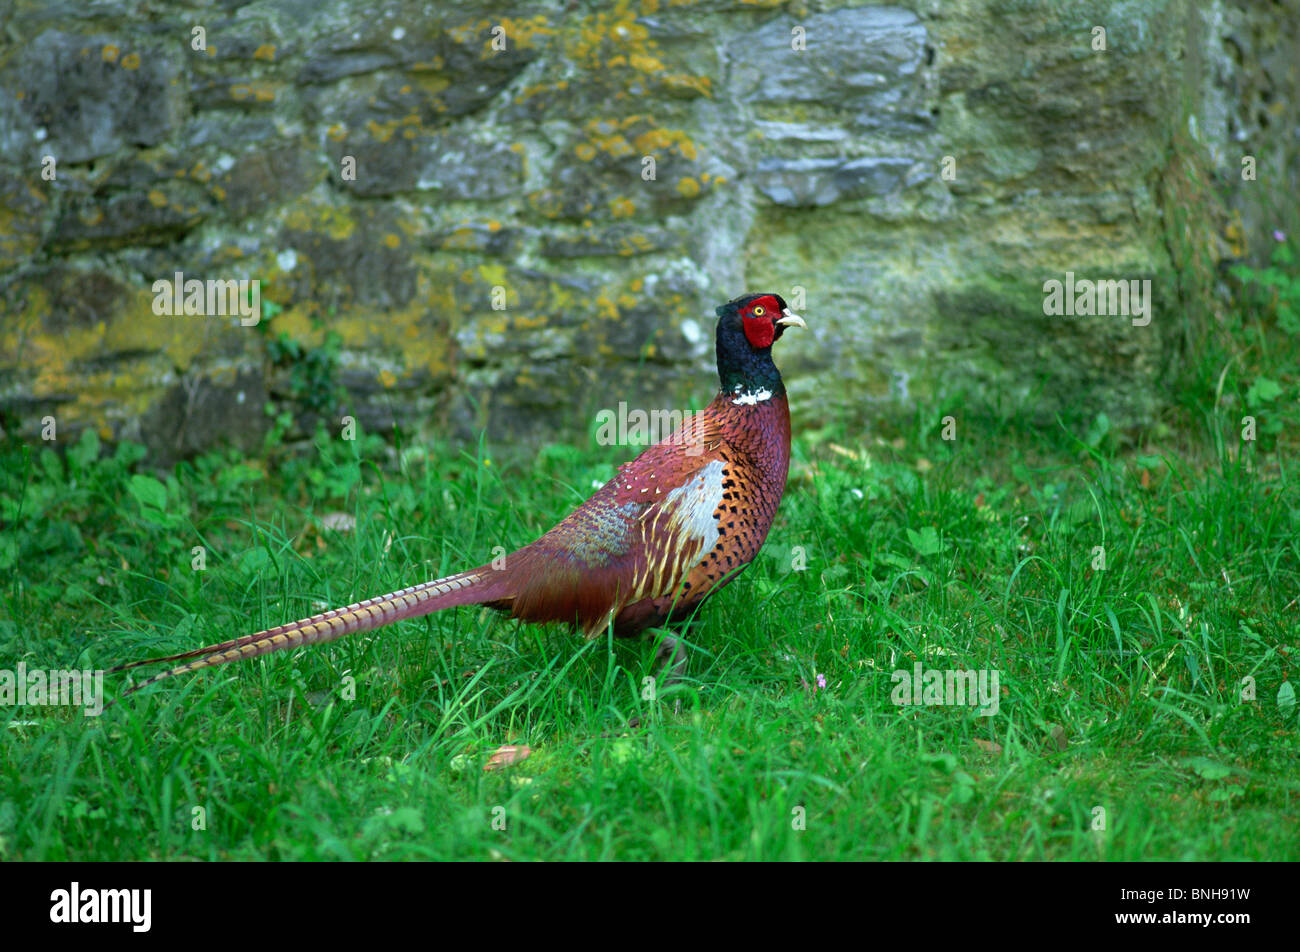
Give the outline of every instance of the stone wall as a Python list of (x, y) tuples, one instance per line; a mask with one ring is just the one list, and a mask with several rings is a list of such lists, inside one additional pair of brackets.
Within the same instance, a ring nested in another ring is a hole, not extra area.
[[(712, 392), (712, 306), (747, 290), (774, 290), (797, 302), (810, 331), (786, 336), (779, 359), (803, 425), (841, 415), (860, 422), (961, 393), (964, 407), (1009, 406), (1033, 419), (1103, 411), (1122, 423), (1150, 417), (1194, 306), (1190, 261), (1250, 255), (1262, 234), (1297, 229), (1300, 2), (925, 0), (894, 5), (705, 2), (527, 3), (277, 0), (163, 4), (141, 0), (20, 0), (0, 14), (0, 407), (6, 428), (38, 440), (44, 417), (56, 418), (61, 442), (85, 427), (146, 442), (160, 463), (227, 439), (254, 447), (268, 423), (267, 405), (294, 410), (300, 425), (353, 413), (364, 426), (530, 441), (581, 436), (602, 406), (678, 407)], [(1069, 272), (1080, 278), (1151, 281), (1151, 323), (1137, 327), (1126, 315), (1045, 315), (1043, 283)], [(259, 281), (259, 318), (157, 315), (155, 281), (183, 278)], [(1241, 158), (1257, 157), (1258, 179), (1242, 181)]]

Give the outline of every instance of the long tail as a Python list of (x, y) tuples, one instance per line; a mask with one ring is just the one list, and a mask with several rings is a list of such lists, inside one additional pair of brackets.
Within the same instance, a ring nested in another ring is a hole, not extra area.
[(126, 663), (110, 669), (113, 673), (149, 664), (195, 659), (152, 676), (127, 690), (122, 697), (165, 679), (198, 670), (301, 646), (322, 643), (442, 609), (469, 604), (498, 603), (509, 599), (507, 573), (494, 571), (489, 564), (478, 568), (397, 591), (239, 638), (177, 654)]

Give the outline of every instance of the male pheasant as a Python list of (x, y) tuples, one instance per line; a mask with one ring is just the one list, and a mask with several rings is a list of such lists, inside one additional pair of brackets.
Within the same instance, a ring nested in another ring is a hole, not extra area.
[[(505, 557), (502, 568), (488, 564), (250, 635), (182, 653), (119, 665), (114, 672), (152, 663), (186, 661), (142, 681), (127, 693), (176, 675), (300, 646), (320, 643), (454, 606), (484, 605), (530, 622), (564, 622), (594, 637), (612, 623), (615, 636), (630, 637), (652, 627), (681, 623), (755, 558), (768, 533), (787, 481), (790, 446), (790, 420), (784, 384), (771, 356), (771, 347), (787, 326), (806, 326), (778, 294), (751, 294), (717, 307), (716, 352), (721, 391), (704, 410), (687, 417), (679, 429), (619, 468), (618, 474), (571, 514), (531, 544)], [(685, 671), (685, 653), (673, 637), (665, 637), (657, 653), (675, 681)]]

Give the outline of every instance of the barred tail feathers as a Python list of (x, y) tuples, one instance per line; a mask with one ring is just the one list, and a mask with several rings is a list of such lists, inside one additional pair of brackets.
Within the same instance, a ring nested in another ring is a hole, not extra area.
[(165, 679), (198, 670), (302, 646), (322, 643), (383, 626), (393, 622), (456, 606), (506, 600), (504, 573), (496, 572), (486, 565), (462, 573), (434, 580), (239, 638), (177, 654), (127, 663), (110, 670), (115, 672), (155, 663), (194, 659), (154, 675), (126, 690), (123, 697)]

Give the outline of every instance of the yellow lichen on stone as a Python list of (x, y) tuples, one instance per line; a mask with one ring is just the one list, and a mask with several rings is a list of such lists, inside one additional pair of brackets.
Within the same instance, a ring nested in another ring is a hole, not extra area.
[(137, 361), (131, 361), (137, 366), (119, 367), (114, 370), (88, 373), (78, 379), (75, 403), (61, 407), (60, 417), (66, 422), (86, 423), (93, 427), (109, 427), (104, 415), (105, 407), (114, 406), (116, 416), (138, 417), (146, 411), (151, 403), (161, 394), (162, 387), (157, 374), (149, 372), (147, 366)]
[(698, 152), (694, 143), (685, 131), (655, 128), (636, 136), (633, 141), (636, 148), (641, 154), (649, 154), (658, 150), (674, 151), (683, 158), (693, 161), (698, 158)]
[(120, 51), (119, 47), (113, 44), (105, 44), (102, 49), (101, 54), (103, 62), (115, 62), (119, 55)]
[(707, 76), (699, 76), (687, 74), (670, 74), (660, 77), (665, 86), (673, 90), (694, 92), (706, 97), (711, 97), (711, 79)]
[(649, 40), (649, 30), (639, 21), (628, 0), (618, 0), (609, 14), (603, 11), (585, 16), (577, 22), (574, 29), (565, 33), (564, 44), (565, 53), (585, 68), (594, 69), (608, 66), (609, 57), (601, 55), (608, 46), (619, 52), (611, 54), (629, 56), (633, 54), (649, 55), (655, 44)]
[[(495, 286), (499, 285), (508, 287), (507, 276), (505, 266), (500, 264), (482, 264), (477, 268), (479, 278), (484, 282), (490, 285)], [(513, 293), (508, 290), (508, 294)]]
[[(34, 252), (40, 245), (40, 234), (36, 231), (20, 225), (20, 218), (24, 223), (27, 219), (0, 204), (0, 271)], [(32, 196), (42, 206), (48, 205), (48, 200), (44, 195), (36, 194)], [(32, 194), (29, 186), (28, 193)]]
[(129, 70), (136, 70), (140, 65), (141, 60), (139, 54), (135, 53), (131, 53), (122, 57), (120, 64), (122, 68)]
[(609, 102), (621, 102), (633, 96), (639, 100), (644, 97), (644, 78), (649, 76), (673, 89), (706, 96), (712, 94), (709, 77), (686, 74), (669, 74), (657, 43), (651, 38), (649, 28), (639, 19), (648, 9), (659, 9), (659, 0), (641, 0), (639, 7), (629, 0), (616, 0), (612, 10), (590, 13), (566, 22), (560, 42), (564, 55), (588, 75), (603, 75), (603, 82), (615, 85), (606, 95)]
[(387, 120), (381, 123), (372, 119), (367, 121), (366, 126), (367, 130), (374, 141), (385, 143), (391, 140), (401, 121), (396, 119)]
[(550, 25), (546, 16), (541, 13), (530, 18), (502, 18), (497, 25), (502, 26), (508, 42), (522, 49), (533, 49), (538, 47), (538, 37), (554, 36), (558, 31)]
[(268, 61), (274, 61), (276, 53), (276, 46), (273, 44), (261, 44), (254, 52), (254, 58), (259, 60)]
[(251, 100), (259, 102), (270, 102), (275, 100), (275, 89), (272, 84), (260, 82), (254, 83), (243, 83), (230, 86), (230, 94), (233, 99), (240, 102), (245, 102)]
[(693, 198), (699, 195), (700, 191), (700, 184), (693, 178), (688, 176), (679, 179), (676, 186), (678, 193), (687, 198)]
[(443, 67), (442, 58), (438, 57), (433, 61), (412, 64), (408, 70), (408, 75), (414, 84), (432, 97), (436, 97), (451, 85), (451, 81), (440, 73)]
[(643, 253), (652, 249), (652, 242), (642, 234), (638, 233), (634, 233), (625, 237), (624, 241), (625, 243), (624, 248), (620, 253), (624, 255), (629, 255), (639, 253)]
[(597, 316), (603, 319), (617, 319), (619, 316), (619, 311), (617, 305), (606, 294), (602, 293), (596, 297), (595, 302), (597, 309)]
[(635, 69), (641, 72), (650, 73), (662, 72), (665, 68), (664, 64), (656, 57), (640, 53), (634, 53), (628, 59), (628, 63)]
[(474, 231), (471, 227), (466, 225), (457, 227), (450, 232), (443, 241), (443, 247), (449, 250), (463, 250), (470, 251), (475, 250)]
[(1245, 257), (1247, 246), (1244, 227), (1242, 226), (1240, 210), (1233, 210), (1232, 219), (1225, 228), (1224, 234), (1229, 246), (1230, 254), (1236, 258)]
[[(319, 347), (325, 342), (326, 330), (315, 317), (315, 309), (310, 302), (298, 302), (275, 316), (271, 325), (275, 335), (283, 334), (309, 348)], [(346, 319), (339, 319), (336, 324), (332, 322), (329, 329), (338, 332), (346, 344), (348, 335), (345, 329)]]
[(292, 230), (307, 232), (323, 232), (335, 240), (342, 240), (351, 236), (357, 224), (345, 207), (322, 204), (298, 204), (289, 209), (284, 218), (285, 225)]
[(167, 197), (160, 191), (155, 189), (148, 192), (148, 199), (151, 205), (157, 208), (161, 208), (166, 206), (168, 202)]

